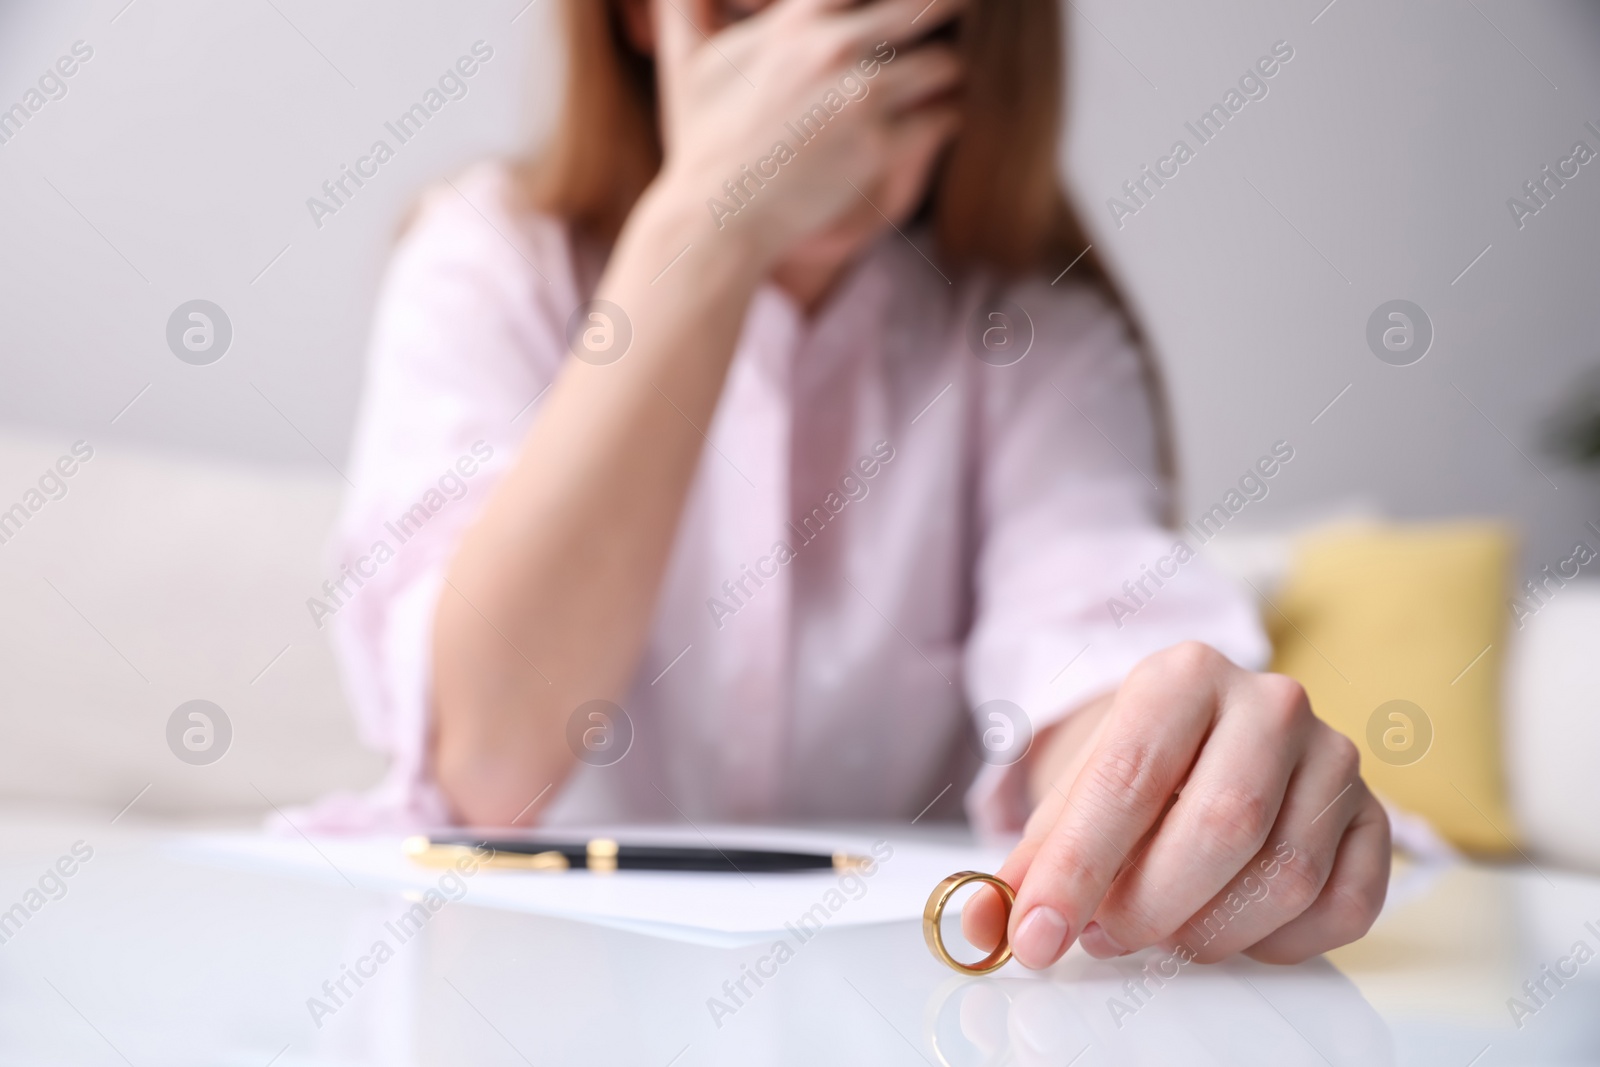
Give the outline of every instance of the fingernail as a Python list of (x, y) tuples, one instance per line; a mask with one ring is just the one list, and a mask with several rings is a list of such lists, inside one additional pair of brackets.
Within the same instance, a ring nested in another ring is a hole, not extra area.
[(1095, 920), (1086, 925), (1078, 941), (1090, 955), (1097, 959), (1106, 959), (1126, 955), (1128, 951), (1105, 932), (1105, 931)]
[(1023, 919), (1012, 942), (1013, 956), (1023, 965), (1032, 969), (1041, 969), (1053, 963), (1065, 944), (1069, 926), (1060, 912), (1050, 906), (1034, 906)]

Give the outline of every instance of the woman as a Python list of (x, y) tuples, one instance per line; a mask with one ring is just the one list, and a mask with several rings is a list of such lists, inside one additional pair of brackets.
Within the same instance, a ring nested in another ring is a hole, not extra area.
[[(1026, 830), (1000, 875), (1019, 889), (1009, 934), (1022, 964), (1047, 967), (1076, 939), (1097, 957), (1192, 939), (1192, 958), (1300, 959), (1362, 935), (1381, 905), (1388, 872), (1388, 823), (1359, 777), (1354, 746), (1315, 719), (1295, 682), (1251, 671), (1268, 652), (1249, 603), (1197, 563), (1152, 586), (1146, 565), (1168, 553), (1159, 404), (1122, 305), (1094, 265), (1056, 183), (1060, 30), (1055, 0), (613, 0), (568, 0), (570, 76), (563, 120), (550, 150), (531, 168), (482, 167), (429, 196), (394, 258), (377, 315), (369, 384), (341, 545), (362, 587), (334, 610), (342, 653), (367, 734), (395, 758), (384, 802), (408, 822), (915, 818), (971, 772), (960, 761), (979, 709), (984, 763), (964, 799), (980, 828)], [(1002, 928), (997, 899), (981, 898), (965, 913), (968, 936), (991, 946)], [(1135, 615), (1107, 611), (1128, 581), (1145, 582)], [(1221, 910), (1227, 921), (1202, 944), (1187, 932)]]

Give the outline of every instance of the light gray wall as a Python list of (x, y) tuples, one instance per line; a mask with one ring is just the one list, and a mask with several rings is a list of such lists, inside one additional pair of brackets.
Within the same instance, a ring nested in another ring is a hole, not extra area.
[[(1070, 17), (1078, 37), (1077, 120), (1070, 168), (1103, 250), (1124, 272), (1164, 355), (1177, 401), (1190, 511), (1212, 501), (1277, 437), (1293, 442), (1298, 455), (1250, 521), (1269, 524), (1357, 500), (1396, 516), (1504, 515), (1524, 523), (1534, 565), (1566, 557), (1587, 519), (1600, 518), (1597, 484), (1540, 451), (1541, 424), (1581, 369), (1600, 363), (1594, 283), (1600, 258), (1600, 163), (1592, 164), (1519, 232), (1505, 201), (1580, 139), (1600, 150), (1585, 120), (1600, 122), (1600, 20), (1592, 3), (1314, 1), (1293, 3), (1078, 3)], [(1200, 113), (1279, 39), (1291, 43), (1296, 57), (1174, 179), (1118, 230), (1104, 204), (1144, 164), (1154, 162)], [(1432, 351), (1413, 367), (1389, 367), (1375, 358), (1364, 340), (1367, 318), (1378, 305), (1395, 297), (1421, 304), (1436, 328)]]
[[(5, 7), (0, 23), (0, 97), (8, 104), (79, 38), (95, 51), (69, 83), (69, 95), (44, 107), (0, 152), (0, 194), (7, 206), (0, 270), (7, 320), (0, 353), (0, 419), (41, 424), (81, 436), (142, 441), (254, 460), (323, 465), (318, 452), (341, 462), (361, 384), (361, 355), (374, 288), (398, 225), (419, 190), (480, 155), (517, 151), (546, 114), (553, 94), (547, 0), (539, 0), (513, 21), (527, 1), (434, 3), (165, 0), (39, 0)], [(232, 348), (215, 366), (193, 367), (174, 359), (165, 341), (166, 320), (179, 303), (205, 298), (223, 307), (235, 327)], [(447, 104), (415, 139), (402, 146), (384, 129), (480, 39), (494, 50), (461, 99)], [(381, 137), (397, 152), (339, 213), (316, 226), (305, 202)], [(148, 384), (151, 388), (111, 426), (109, 421)]]
[[(1248, 521), (1270, 525), (1358, 498), (1395, 515), (1507, 514), (1526, 525), (1534, 562), (1552, 560), (1600, 511), (1600, 487), (1540, 451), (1539, 424), (1581, 368), (1600, 360), (1595, 343), (1600, 164), (1590, 166), (1519, 232), (1504, 202), (1580, 137), (1600, 149), (1585, 120), (1600, 122), (1600, 19), (1579, 0), (1335, 0), (1075, 0), (1065, 15), (1074, 36), (1074, 123), (1066, 165), (1102, 251), (1125, 277), (1171, 376), (1191, 511), (1213, 500), (1277, 439), (1291, 440), (1298, 455)], [(0, 154), (1, 421), (110, 442), (130, 441), (278, 465), (341, 463), (360, 386), (360, 354), (376, 278), (403, 210), (421, 187), (482, 154), (514, 152), (547, 124), (559, 61), (550, 44), (554, 0), (317, 3), (310, 0), (43, 0), (0, 6), (0, 104), (8, 105), (78, 39), (95, 55)], [(496, 50), (463, 99), (451, 103), (337, 215), (316, 228), (304, 203), (479, 38)], [(1136, 215), (1114, 226), (1104, 201), (1170, 147), (1192, 121), (1279, 39), (1294, 46), (1294, 59)], [(164, 324), (176, 305), (199, 296), (220, 303), (234, 323), (233, 349), (215, 366), (188, 367), (166, 350)], [(1369, 313), (1397, 296), (1422, 305), (1437, 331), (1431, 352), (1410, 368), (1380, 364), (1363, 339)]]

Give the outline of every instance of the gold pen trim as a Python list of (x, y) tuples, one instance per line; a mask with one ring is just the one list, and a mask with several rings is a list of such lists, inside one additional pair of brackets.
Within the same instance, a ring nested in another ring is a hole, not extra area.
[(586, 847), (587, 867), (592, 873), (611, 873), (616, 871), (619, 845), (616, 840), (608, 838), (597, 838), (589, 841)]
[(561, 871), (569, 869), (570, 865), (566, 857), (559, 851), (549, 851), (533, 854), (494, 851), (486, 853), (467, 845), (434, 843), (424, 836), (414, 836), (406, 839), (403, 845), (404, 852), (416, 863), (432, 868), (453, 868), (460, 860), (467, 859), (479, 865), (492, 868), (543, 871)]

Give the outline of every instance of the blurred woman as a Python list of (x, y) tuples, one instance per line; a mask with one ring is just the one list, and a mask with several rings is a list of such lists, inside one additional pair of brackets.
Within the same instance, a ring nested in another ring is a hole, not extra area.
[[(1227, 906), (1231, 921), (1193, 955), (1295, 960), (1360, 936), (1377, 913), (1387, 880), (1388, 824), (1358, 775), (1354, 746), (1315, 719), (1297, 684), (1253, 671), (1268, 655), (1251, 603), (1188, 556), (1173, 564), (1175, 535), (1161, 526), (1170, 487), (1160, 395), (1136, 332), (1058, 188), (1062, 32), (1055, 0), (569, 0), (567, 95), (555, 139), (529, 166), (483, 165), (430, 194), (394, 257), (379, 307), (341, 550), (364, 583), (334, 620), (365, 732), (395, 760), (378, 804), (405, 823), (910, 819), (960, 793), (980, 829), (1026, 831), (1000, 875), (1020, 890), (1009, 933), (1021, 963), (1046, 967), (1076, 939), (1098, 957), (1184, 940), (1189, 921)], [(972, 940), (991, 945), (1002, 930), (997, 899), (981, 897), (965, 913)]]

